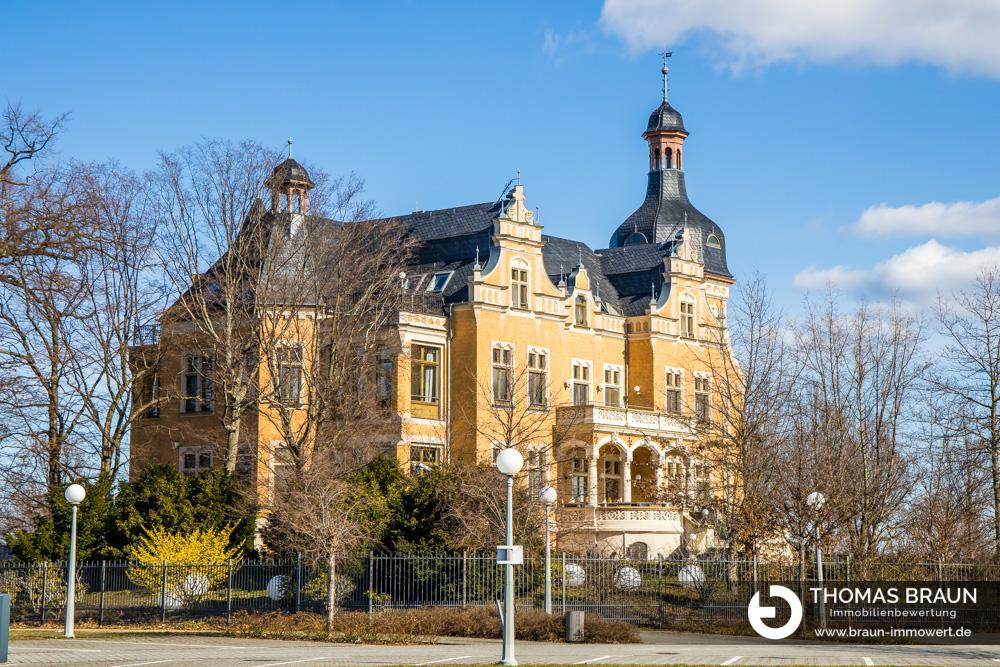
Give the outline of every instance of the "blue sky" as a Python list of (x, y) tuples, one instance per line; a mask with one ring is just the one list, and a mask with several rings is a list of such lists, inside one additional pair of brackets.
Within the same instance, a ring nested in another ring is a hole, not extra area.
[(690, 133), (684, 163), (691, 200), (726, 231), (731, 266), (738, 277), (762, 269), (781, 301), (795, 307), (804, 289), (829, 282), (856, 295), (882, 299), (893, 288), (915, 303), (926, 303), (936, 289), (960, 286), (978, 265), (1000, 261), (1000, 185), (1000, 45), (1000, 12), (969, 0), (916, 10), (903, 0), (870, 0), (864, 10), (845, 11), (836, 0), (818, 0), (802, 13), (793, 0), (612, 0), (602, 2), (310, 2), (126, 3), (14, 2), (5, 6), (4, 23), (19, 29), (8, 33), (7, 65), (0, 70), (0, 97), (52, 114), (69, 111), (72, 120), (58, 147), (64, 155), (87, 159), (114, 158), (139, 170), (152, 164), (159, 149), (174, 149), (202, 137), (253, 138), (278, 148), (294, 136), (296, 156), (334, 173), (353, 171), (366, 180), (369, 195), (386, 215), (492, 200), (518, 168), (531, 206), (538, 206), (546, 232), (604, 247), (611, 232), (642, 201), (647, 163), (641, 130), (660, 97), (659, 51), (666, 42), (672, 47), (671, 101), (683, 114)]

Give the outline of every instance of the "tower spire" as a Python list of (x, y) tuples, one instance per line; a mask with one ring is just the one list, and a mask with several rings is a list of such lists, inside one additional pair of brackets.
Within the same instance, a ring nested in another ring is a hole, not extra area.
[(663, 76), (663, 102), (668, 102), (668, 78), (669, 72), (668, 59), (673, 55), (671, 51), (664, 50), (662, 53), (663, 57), (663, 66), (661, 71)]
[(292, 148), (293, 140), (290, 136), (287, 140), (287, 155), (288, 159), (292, 159)]

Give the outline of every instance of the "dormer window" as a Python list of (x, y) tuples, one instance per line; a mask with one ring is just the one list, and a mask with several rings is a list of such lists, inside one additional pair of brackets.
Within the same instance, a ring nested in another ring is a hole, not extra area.
[(448, 282), (453, 272), (440, 272), (433, 275), (427, 287), (427, 292), (441, 292)]
[(587, 301), (585, 295), (580, 295), (575, 299), (574, 316), (574, 321), (577, 326), (588, 326), (588, 314)]
[(528, 272), (525, 268), (511, 268), (511, 307), (519, 309), (528, 309), (529, 305), (528, 300)]
[(715, 233), (711, 233), (707, 238), (706, 242), (706, 246), (711, 248), (720, 249), (721, 247), (721, 242), (719, 237)]

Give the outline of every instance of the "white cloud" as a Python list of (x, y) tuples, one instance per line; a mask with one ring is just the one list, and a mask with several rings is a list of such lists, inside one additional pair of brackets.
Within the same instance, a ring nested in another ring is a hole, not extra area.
[(891, 207), (883, 203), (866, 209), (852, 228), (856, 233), (867, 236), (931, 235), (941, 237), (986, 236), (1000, 236), (1000, 197), (980, 202), (933, 202), (921, 205), (910, 205)]
[(606, 0), (600, 17), (604, 28), (624, 39), (633, 50), (675, 44), (694, 33), (709, 33), (725, 53), (724, 62), (737, 71), (778, 61), (806, 60), (825, 62), (841, 60), (889, 65), (910, 61), (940, 65), (952, 71), (1000, 76), (1000, 2), (990, 0), (761, 0)]
[(882, 295), (888, 293), (895, 293), (919, 299), (932, 297), (939, 291), (948, 292), (971, 281), (983, 268), (1000, 264), (1000, 246), (992, 246), (970, 251), (944, 245), (933, 239), (922, 244), (912, 247), (867, 269), (852, 269), (840, 266), (823, 269), (810, 267), (798, 273), (793, 280), (797, 288), (809, 290), (823, 288), (828, 285), (848, 291), (870, 295)]

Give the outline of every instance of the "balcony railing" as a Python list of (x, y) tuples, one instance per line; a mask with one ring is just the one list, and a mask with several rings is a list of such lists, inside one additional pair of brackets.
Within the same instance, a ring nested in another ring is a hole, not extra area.
[(618, 504), (603, 506), (572, 505), (563, 507), (564, 517), (563, 521), (570, 525), (591, 525), (602, 531), (614, 531), (619, 530), (661, 532), (676, 532), (682, 530), (681, 511), (676, 506), (656, 505)]
[(558, 407), (556, 414), (557, 423), (568, 425), (582, 424), (633, 429), (645, 431), (651, 430), (672, 432), (682, 434), (690, 434), (695, 430), (691, 418), (654, 411), (630, 408), (619, 408), (595, 404), (582, 404)]
[(133, 339), (134, 345), (153, 345), (158, 343), (160, 338), (160, 326), (157, 324), (150, 324), (146, 325), (140, 325), (135, 328)]

